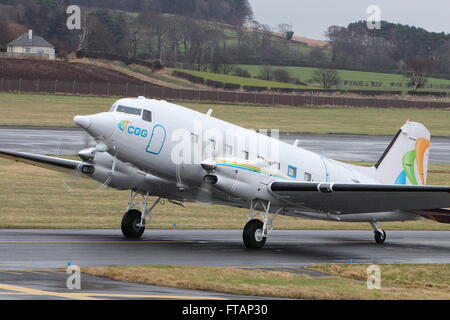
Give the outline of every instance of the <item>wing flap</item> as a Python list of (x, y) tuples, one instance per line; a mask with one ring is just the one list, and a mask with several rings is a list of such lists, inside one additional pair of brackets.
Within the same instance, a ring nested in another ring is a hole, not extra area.
[(66, 173), (71, 172), (79, 167), (82, 162), (78, 161), (47, 156), (6, 150), (0, 150), (0, 157), (23, 163), (32, 165), (59, 172)]
[(411, 211), (443, 208), (450, 207), (450, 187), (440, 186), (417, 186), (395, 185), (367, 184), (357, 184), (286, 182), (272, 182), (269, 187), (272, 192), (279, 198), (316, 210), (339, 214), (347, 214), (380, 212), (401, 210), (402, 211)]

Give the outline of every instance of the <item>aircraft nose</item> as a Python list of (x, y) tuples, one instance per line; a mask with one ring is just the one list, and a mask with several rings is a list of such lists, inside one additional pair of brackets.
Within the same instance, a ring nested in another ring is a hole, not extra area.
[(83, 129), (88, 130), (92, 123), (92, 120), (90, 116), (75, 116), (73, 120), (75, 124), (82, 128)]
[(109, 113), (102, 113), (88, 116), (78, 116), (74, 117), (74, 122), (80, 127), (89, 133), (92, 137), (102, 137), (107, 138), (111, 136), (114, 132), (116, 126), (116, 122), (114, 117)]

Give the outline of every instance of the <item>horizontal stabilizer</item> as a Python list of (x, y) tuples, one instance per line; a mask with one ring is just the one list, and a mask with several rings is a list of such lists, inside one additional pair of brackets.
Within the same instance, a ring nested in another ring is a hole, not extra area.
[(433, 210), (429, 210), (413, 211), (411, 213), (422, 216), (425, 218), (432, 220), (436, 222), (447, 224), (450, 224), (450, 210), (448, 209), (437, 209)]

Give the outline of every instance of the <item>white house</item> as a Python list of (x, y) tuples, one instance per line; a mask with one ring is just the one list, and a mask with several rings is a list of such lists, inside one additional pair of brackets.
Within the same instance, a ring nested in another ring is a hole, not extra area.
[(37, 55), (48, 56), (49, 59), (55, 59), (55, 47), (43, 38), (39, 36), (33, 36), (33, 31), (29, 29), (29, 32), (24, 34), (15, 40), (11, 42), (7, 45), (7, 53), (14, 55)]

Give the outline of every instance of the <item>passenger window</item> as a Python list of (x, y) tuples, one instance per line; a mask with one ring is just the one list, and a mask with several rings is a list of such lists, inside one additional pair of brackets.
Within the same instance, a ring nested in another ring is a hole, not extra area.
[(272, 168), (279, 171), (281, 168), (281, 166), (279, 162), (273, 162), (272, 164)]
[(242, 154), (244, 160), (249, 160), (249, 152), (248, 151), (244, 151), (243, 149)]
[(312, 175), (309, 173), (305, 172), (304, 179), (304, 180), (310, 182), (308, 181), (312, 181)]
[(145, 121), (152, 122), (152, 115), (151, 111), (145, 110), (144, 109), (142, 119)]
[(297, 168), (292, 166), (288, 166), (288, 176), (292, 178), (296, 178), (297, 176)]
[(233, 153), (233, 147), (229, 145), (225, 145), (225, 151), (226, 155), (232, 155)]
[(126, 113), (128, 114), (141, 116), (142, 110), (142, 109), (135, 108), (119, 105), (116, 110), (116, 112)]

